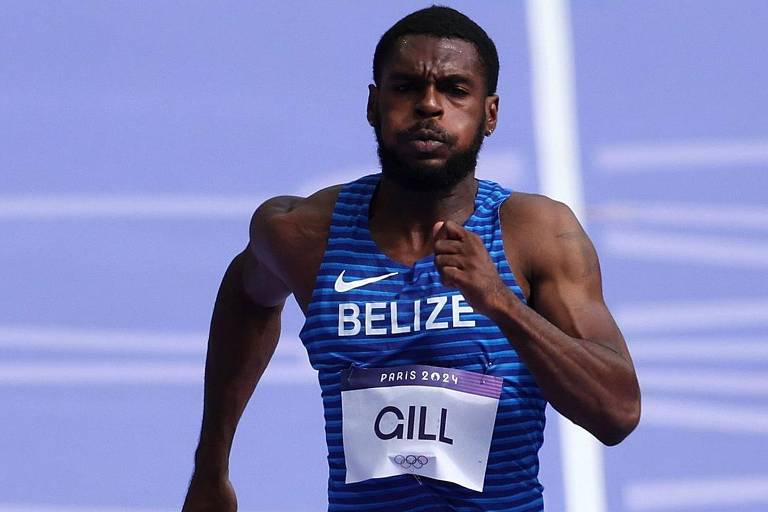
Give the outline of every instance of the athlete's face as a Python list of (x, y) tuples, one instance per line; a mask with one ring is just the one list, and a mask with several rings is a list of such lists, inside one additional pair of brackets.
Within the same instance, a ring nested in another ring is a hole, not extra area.
[(483, 65), (473, 44), (460, 39), (439, 38), (426, 35), (411, 35), (401, 38), (382, 68), (379, 86), (369, 85), (368, 118), (375, 130), (383, 174), (406, 187), (417, 189), (449, 189), (474, 170), (484, 135), (496, 125), (498, 102), (498, 96), (488, 96)]

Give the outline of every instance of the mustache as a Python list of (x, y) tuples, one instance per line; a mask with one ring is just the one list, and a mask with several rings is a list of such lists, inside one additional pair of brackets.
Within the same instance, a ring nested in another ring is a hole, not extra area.
[(456, 141), (456, 137), (452, 135), (433, 121), (423, 121), (415, 124), (406, 130), (397, 135), (398, 142), (407, 142), (413, 140), (435, 140), (446, 144), (453, 145)]

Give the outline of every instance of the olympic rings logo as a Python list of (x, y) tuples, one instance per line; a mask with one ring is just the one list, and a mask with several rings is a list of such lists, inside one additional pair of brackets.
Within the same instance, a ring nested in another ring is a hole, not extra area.
[(399, 465), (405, 469), (420, 469), (424, 466), (429, 462), (427, 457), (423, 455), (409, 455), (405, 456), (401, 455), (396, 455), (393, 459), (395, 463)]

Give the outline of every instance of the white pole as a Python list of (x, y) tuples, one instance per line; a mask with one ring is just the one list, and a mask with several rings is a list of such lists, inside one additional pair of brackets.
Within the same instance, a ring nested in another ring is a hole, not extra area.
[[(533, 105), (540, 189), (543, 194), (567, 204), (584, 224), (584, 202), (579, 161), (578, 127), (576, 122), (572, 48), (568, 5), (565, 0), (527, 0), (527, 18), (532, 70)], [(606, 512), (605, 488), (601, 446), (591, 435), (560, 415), (561, 452), (565, 490), (565, 503), (567, 512)]]

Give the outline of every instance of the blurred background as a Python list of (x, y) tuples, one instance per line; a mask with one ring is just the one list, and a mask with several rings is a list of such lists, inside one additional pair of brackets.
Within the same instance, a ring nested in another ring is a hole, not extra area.
[[(400, 1), (375, 2), (27, 1), (0, 1), (0, 512), (178, 511), (190, 477), (202, 410), (202, 381), (208, 323), (219, 282), (230, 259), (246, 245), (249, 216), (262, 199), (279, 194), (303, 194), (377, 170), (374, 136), (364, 117), (374, 47), (381, 34), (403, 15), (429, 4)], [(482, 149), (477, 175), (525, 191), (542, 191), (542, 115), (534, 100), (549, 89), (533, 71), (546, 58), (533, 42), (534, 11), (543, 4), (559, 6), (565, 75), (565, 101), (573, 120), (569, 130), (582, 219), (601, 256), (605, 294), (633, 353), (643, 392), (642, 425), (622, 445), (602, 450), (601, 487), (608, 511), (768, 511), (768, 66), (768, 3), (763, 0), (593, 1), (445, 1), (475, 19), (496, 42), (501, 59), (499, 128)], [(242, 511), (324, 511), (327, 474), (319, 387), (297, 335), (303, 320), (291, 298), (279, 347), (239, 426), (230, 468)], [(566, 510), (560, 425), (550, 407), (541, 474), (548, 512)]]

